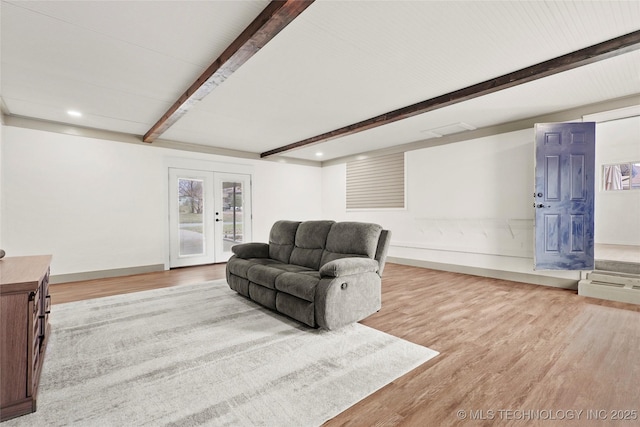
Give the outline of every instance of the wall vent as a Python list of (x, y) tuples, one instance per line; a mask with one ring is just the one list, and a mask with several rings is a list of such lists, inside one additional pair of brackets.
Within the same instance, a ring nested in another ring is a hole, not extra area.
[(430, 137), (436, 137), (438, 138), (444, 136), (477, 129), (478, 128), (467, 123), (461, 122), (456, 123), (443, 126), (422, 131), (420, 132), (426, 134)]

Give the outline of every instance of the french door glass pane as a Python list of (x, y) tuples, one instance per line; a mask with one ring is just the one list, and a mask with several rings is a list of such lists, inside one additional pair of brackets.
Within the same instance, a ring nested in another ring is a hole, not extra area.
[(236, 244), (243, 242), (243, 234), (244, 212), (243, 208), (244, 206), (243, 187), (242, 182), (238, 182), (222, 181), (223, 197), (223, 235), (224, 251), (227, 252), (231, 251), (231, 247)]
[(180, 256), (199, 255), (203, 255), (205, 251), (204, 216), (204, 204), (203, 181), (197, 179), (179, 178), (178, 183), (179, 217), (179, 234)]

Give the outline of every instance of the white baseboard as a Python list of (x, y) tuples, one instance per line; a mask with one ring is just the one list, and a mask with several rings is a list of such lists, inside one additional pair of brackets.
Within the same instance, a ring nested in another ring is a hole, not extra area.
[(578, 290), (578, 280), (554, 277), (500, 270), (490, 269), (460, 265), (440, 263), (428, 261), (393, 257), (388, 257), (387, 262), (438, 270), (472, 275), (532, 284), (541, 285), (560, 288), (574, 290)]
[(150, 265), (116, 269), (66, 274), (56, 275), (52, 275), (50, 278), (50, 284), (73, 282), (97, 279), (117, 277), (160, 271), (164, 271), (165, 269), (164, 264), (156, 264), (154, 265)]

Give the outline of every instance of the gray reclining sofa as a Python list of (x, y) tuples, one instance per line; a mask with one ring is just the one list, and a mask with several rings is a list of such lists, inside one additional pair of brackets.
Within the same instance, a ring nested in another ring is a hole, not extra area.
[(355, 222), (337, 222), (324, 220), (299, 222), (291, 221), (277, 221), (270, 231), (269, 243), (246, 243), (237, 245), (232, 248), (234, 254), (229, 260), (226, 267), (227, 282), (231, 289), (266, 307), (293, 318), (309, 326), (333, 329), (358, 321), (381, 309), (381, 278), (385, 263), (391, 232), (376, 224)]

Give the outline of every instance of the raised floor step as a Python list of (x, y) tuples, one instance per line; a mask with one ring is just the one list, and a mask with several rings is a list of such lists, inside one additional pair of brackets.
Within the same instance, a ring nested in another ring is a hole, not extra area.
[(578, 284), (578, 295), (636, 304), (640, 304), (640, 274), (636, 274), (614, 271), (609, 271), (595, 270), (587, 274), (587, 279), (581, 280)]
[(625, 273), (613, 272), (609, 272), (597, 270), (587, 274), (587, 278), (593, 282), (596, 282), (612, 284), (618, 284), (622, 286), (640, 286), (640, 275), (636, 275)]
[(604, 271), (617, 272), (640, 275), (640, 263), (630, 262), (624, 261), (602, 260), (595, 259), (595, 269)]

